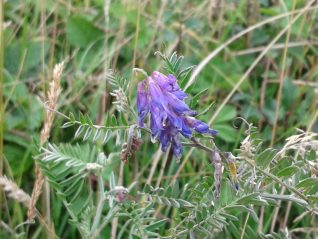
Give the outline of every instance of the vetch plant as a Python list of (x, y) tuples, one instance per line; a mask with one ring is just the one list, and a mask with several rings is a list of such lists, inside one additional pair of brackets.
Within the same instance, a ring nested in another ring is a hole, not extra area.
[[(89, 115), (80, 113), (77, 120), (72, 112), (67, 116), (48, 107), (47, 111), (56, 112), (67, 120), (61, 128), (74, 128), (74, 138), (77, 142), (80, 138), (84, 142), (56, 144), (48, 143), (42, 147), (36, 158), (36, 163), (54, 191), (56, 199), (63, 203), (69, 218), (69, 222), (77, 228), (82, 238), (105, 238), (108, 234), (114, 219), (118, 219), (119, 224), (116, 238), (216, 238), (222, 236), (229, 238), (239, 238), (245, 235), (249, 238), (284, 238), (293, 233), (286, 227), (276, 233), (256, 229), (265, 216), (260, 213), (262, 207), (274, 208), (287, 201), (303, 212), (304, 216), (318, 214), (317, 201), (317, 155), (318, 151), (317, 134), (302, 131), (298, 134), (288, 138), (286, 144), (279, 149), (263, 148), (255, 127), (243, 119), (242, 127), (247, 127), (245, 138), (241, 143), (240, 148), (231, 152), (223, 152), (222, 145), (216, 144), (217, 131), (199, 119), (197, 112), (190, 108), (191, 96), (190, 91), (184, 92), (183, 87), (188, 83), (193, 66), (182, 69), (182, 57), (175, 53), (169, 57), (159, 53), (166, 65), (166, 74), (155, 71), (136, 85), (136, 106), (127, 93), (131, 83), (117, 73), (111, 72), (106, 76), (113, 89), (111, 95), (115, 97), (116, 113), (108, 114), (103, 125), (95, 125)], [(207, 174), (184, 183), (177, 182), (155, 187), (137, 180), (130, 185), (119, 183), (118, 170), (115, 163), (120, 163), (122, 167), (128, 167), (130, 163), (137, 159), (136, 155), (143, 155), (151, 160), (148, 154), (154, 149), (145, 150), (148, 138), (168, 156), (174, 155), (178, 162), (183, 160), (183, 147), (191, 147), (210, 159), (206, 162)], [(112, 151), (105, 154), (104, 145), (111, 145)], [(255, 227), (246, 226), (249, 219)], [(208, 112), (210, 107), (202, 112)]]

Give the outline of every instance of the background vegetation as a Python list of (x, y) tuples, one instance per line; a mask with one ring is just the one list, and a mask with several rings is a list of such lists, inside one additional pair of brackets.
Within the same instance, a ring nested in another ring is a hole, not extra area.
[[(123, 206), (123, 218), (111, 220), (102, 231), (102, 238), (129, 238), (139, 238), (164, 236), (171, 237), (211, 238), (215, 237), (236, 238), (272, 237), (317, 238), (317, 157), (318, 145), (316, 135), (297, 131), (317, 132), (318, 72), (318, 26), (316, 1), (290, 0), (286, 1), (272, 0), (159, 1), (137, 0), (108, 1), (96, 0), (71, 1), (59, 0), (32, 1), (2, 0), (3, 24), (1, 50), (3, 57), (2, 80), (3, 86), (1, 145), (1, 173), (31, 196), (35, 180), (35, 156), (39, 155), (40, 134), (45, 120), (45, 107), (55, 64), (64, 61), (65, 65), (61, 79), (62, 90), (57, 103), (58, 111), (68, 116), (72, 111), (74, 120), (56, 114), (49, 141), (53, 145), (44, 147), (52, 151), (62, 143), (70, 143), (74, 148), (67, 144), (58, 150), (66, 154), (71, 151), (85, 162), (95, 162), (98, 152), (104, 152), (109, 161), (102, 174), (107, 189), (121, 184), (129, 189), (128, 204)], [(210, 154), (197, 149), (185, 147), (181, 163), (176, 163), (171, 154), (161, 154), (158, 144), (152, 144), (147, 132), (142, 132), (143, 145), (125, 165), (120, 158), (123, 143), (127, 141), (127, 129), (120, 140), (117, 132), (111, 131), (105, 143), (92, 143), (93, 136), (86, 135), (92, 124), (110, 126), (136, 123), (127, 111), (120, 114), (113, 103), (117, 98), (109, 94), (119, 87), (126, 87), (129, 82), (126, 92), (131, 101), (131, 107), (135, 108), (136, 84), (145, 77), (140, 71), (134, 73), (133, 68), (144, 69), (149, 75), (154, 69), (167, 73), (165, 61), (155, 51), (171, 56), (174, 51), (184, 56), (183, 67), (198, 65), (193, 83), (187, 90), (190, 95), (189, 103), (193, 109), (203, 113), (199, 118), (220, 132), (214, 141), (220, 150), (242, 156), (237, 162), (240, 189), (237, 193), (233, 186), (229, 167), (224, 163), (220, 200), (214, 197), (214, 167), (210, 162)], [(65, 209), (65, 203), (55, 191), (65, 192), (67, 184), (57, 189), (52, 184), (50, 191), (43, 194), (37, 205), (39, 216), (34, 223), (26, 223), (27, 209), (20, 197), (15, 198), (11, 188), (1, 191), (0, 238), (42, 238), (46, 237), (75, 238), (83, 235)], [(119, 73), (127, 80), (113, 85), (109, 80), (109, 68)], [(95, 174), (85, 174), (91, 186), (87, 195), (97, 192)], [(38, 222), (48, 218), (54, 233)], [(158, 200), (156, 195), (175, 198), (180, 201)], [(131, 227), (124, 223), (130, 218), (140, 226)], [(83, 217), (90, 218), (95, 213), (93, 206)], [(235, 117), (241, 117), (257, 128), (252, 128)], [(56, 181), (58, 176), (52, 168), (47, 169)], [(51, 164), (39, 160), (42, 170)], [(104, 212), (106, 216), (113, 206), (110, 202)], [(210, 214), (218, 219), (206, 224)], [(188, 202), (194, 205), (196, 210), (188, 210)], [(151, 194), (149, 206), (145, 201), (146, 195)], [(83, 204), (86, 199), (79, 197), (77, 204)], [(286, 142), (286, 138), (298, 134)], [(81, 188), (75, 183), (72, 188)], [(219, 206), (208, 206), (213, 202)], [(209, 62), (203, 61), (209, 55)], [(75, 119), (81, 122), (73, 125)], [(153, 187), (144, 188), (147, 183)], [(3, 187), (8, 181), (2, 181)]]

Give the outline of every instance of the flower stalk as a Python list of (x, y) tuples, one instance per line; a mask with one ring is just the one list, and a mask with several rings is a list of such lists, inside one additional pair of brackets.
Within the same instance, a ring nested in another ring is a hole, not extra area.
[(102, 175), (100, 175), (102, 174), (98, 175), (98, 187), (99, 193), (97, 206), (95, 215), (92, 226), (91, 231), (91, 235), (94, 235), (100, 223), (101, 218), (104, 205), (105, 201), (104, 185), (104, 181)]

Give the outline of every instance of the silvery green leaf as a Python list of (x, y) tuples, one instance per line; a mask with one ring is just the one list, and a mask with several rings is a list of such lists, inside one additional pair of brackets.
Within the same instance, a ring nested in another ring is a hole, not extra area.
[(89, 139), (90, 135), (91, 137), (92, 132), (92, 128), (89, 127), (89, 129), (88, 127), (83, 137), (83, 141), (87, 141), (85, 140)]
[(99, 138), (101, 134), (101, 129), (96, 129), (95, 132), (93, 139), (93, 142), (96, 142)]
[(172, 205), (170, 201), (166, 198), (165, 197), (161, 197), (161, 199), (163, 203), (164, 204), (168, 206), (171, 206)]
[(264, 169), (268, 167), (274, 157), (276, 153), (276, 150), (269, 148), (265, 150), (255, 158), (257, 159), (255, 160), (257, 165)]
[(153, 231), (159, 228), (164, 226), (164, 225), (167, 221), (167, 219), (164, 219), (157, 221), (153, 223), (152, 223), (149, 225), (145, 227), (145, 230), (149, 231)]
[(74, 125), (74, 123), (72, 122), (68, 122), (64, 123), (61, 127), (62, 128), (67, 128)]
[(78, 138), (82, 133), (84, 131), (85, 127), (84, 125), (80, 125), (75, 133), (74, 138)]

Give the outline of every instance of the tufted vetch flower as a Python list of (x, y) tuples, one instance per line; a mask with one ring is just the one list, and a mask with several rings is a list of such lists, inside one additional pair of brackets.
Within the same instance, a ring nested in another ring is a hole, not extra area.
[(166, 152), (170, 144), (174, 154), (179, 160), (182, 155), (182, 145), (180, 141), (180, 134), (187, 138), (191, 138), (192, 136), (193, 130), (201, 134), (208, 134), (213, 135), (217, 134), (217, 131), (210, 129), (208, 125), (194, 117), (197, 113), (189, 108), (189, 107), (184, 100), (187, 96), (185, 92), (181, 90), (174, 75), (170, 74), (167, 76), (155, 70), (149, 77), (143, 81), (138, 83), (137, 90), (138, 123), (139, 127), (144, 127), (144, 121), (149, 112), (150, 114), (150, 124), (151, 136), (153, 140), (158, 140), (161, 144), (161, 150)]
[(143, 121), (149, 111), (149, 107), (148, 94), (146, 91), (144, 82), (139, 82), (137, 88), (137, 99), (138, 117), (138, 125), (141, 127), (143, 127)]

